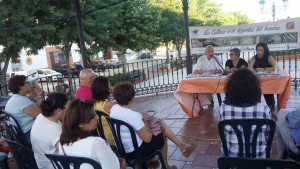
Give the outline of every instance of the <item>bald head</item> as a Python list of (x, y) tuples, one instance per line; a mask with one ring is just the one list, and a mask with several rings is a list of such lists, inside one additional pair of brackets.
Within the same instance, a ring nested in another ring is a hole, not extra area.
[(208, 59), (210, 59), (214, 53), (214, 49), (212, 45), (208, 45), (206, 48), (205, 53)]
[(90, 87), (93, 81), (96, 76), (93, 70), (91, 69), (83, 69), (80, 73), (80, 81), (81, 85)]

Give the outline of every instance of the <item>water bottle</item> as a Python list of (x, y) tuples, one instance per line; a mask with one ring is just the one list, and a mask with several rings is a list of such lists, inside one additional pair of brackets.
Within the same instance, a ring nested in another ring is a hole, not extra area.
[(279, 65), (280, 64), (276, 63), (275, 68), (275, 72), (278, 73), (279, 73)]

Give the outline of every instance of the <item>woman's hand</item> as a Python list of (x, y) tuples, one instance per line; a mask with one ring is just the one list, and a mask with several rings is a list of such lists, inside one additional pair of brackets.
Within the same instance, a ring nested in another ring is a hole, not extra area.
[(141, 113), (143, 117), (143, 121), (147, 121), (148, 119), (148, 114), (145, 112), (141, 112)]
[(127, 167), (125, 159), (121, 158), (119, 158), (120, 164), (120, 169), (126, 169), (126, 165)]
[(265, 68), (256, 68), (255, 71), (265, 71)]
[(43, 94), (43, 90), (38, 86), (35, 86), (35, 91), (37, 95), (37, 96), (41, 96), (42, 98)]

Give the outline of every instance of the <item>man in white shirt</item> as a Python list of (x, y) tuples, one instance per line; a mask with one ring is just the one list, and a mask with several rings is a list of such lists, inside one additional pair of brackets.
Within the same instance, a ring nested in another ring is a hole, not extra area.
[(205, 53), (206, 55), (201, 56), (197, 61), (197, 63), (194, 67), (194, 68), (193, 74), (201, 74), (209, 72), (209, 73), (213, 74), (218, 73), (222, 73), (222, 70), (220, 66), (217, 62), (219, 62), (220, 63), (219, 59), (218, 61), (215, 59), (217, 59), (215, 55), (213, 58), (214, 50), (214, 49), (212, 45), (208, 45), (206, 48)]
[[(194, 74), (199, 74), (208, 73), (213, 74), (222, 73), (222, 70), (218, 62), (221, 64), (219, 60), (217, 61), (218, 58), (215, 55), (213, 58), (214, 50), (214, 49), (212, 45), (208, 45), (206, 48), (205, 53), (206, 55), (201, 56), (197, 61), (197, 63), (194, 67), (193, 75)], [(209, 105), (213, 106), (214, 104), (213, 98), (212, 94), (208, 94), (202, 93), (203, 94), (198, 93), (198, 98), (203, 101), (206, 102), (210, 101), (212, 103)]]

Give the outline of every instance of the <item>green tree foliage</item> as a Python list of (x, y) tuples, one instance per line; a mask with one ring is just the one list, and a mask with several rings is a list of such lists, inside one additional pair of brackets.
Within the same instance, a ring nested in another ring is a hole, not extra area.
[[(118, 9), (118, 15), (115, 24), (110, 27), (111, 34), (110, 35), (113, 40), (114, 44), (112, 44), (113, 49), (118, 50), (122, 57), (123, 62), (126, 63), (126, 59), (124, 54), (126, 51), (126, 49), (131, 49), (135, 51), (139, 51), (145, 48), (152, 49), (156, 49), (159, 45), (159, 40), (157, 36), (157, 31), (159, 27), (159, 23), (160, 11), (156, 6), (152, 6), (148, 5), (148, 0), (130, 0), (125, 3)], [(123, 67), (123, 71), (126, 72), (126, 67)]]
[[(19, 54), (21, 49), (25, 48), (28, 55), (29, 54), (36, 53), (40, 49), (46, 44), (47, 34), (54, 31), (53, 27), (42, 26), (40, 27), (36, 27), (20, 29), (15, 29), (0, 31), (0, 44), (3, 48), (0, 54), (0, 61), (4, 62), (4, 66), (0, 68), (1, 74), (0, 81), (0, 85), (4, 87), (5, 81), (7, 68), (10, 60), (14, 62), (18, 62)], [(48, 15), (46, 7), (47, 7), (46, 2), (42, 0), (28, 0), (24, 1), (20, 0), (3, 0), (0, 4), (0, 18), (2, 22), (0, 22), (0, 28), (20, 27), (23, 26), (35, 24), (46, 20)], [(35, 6), (35, 8), (32, 7)]]

